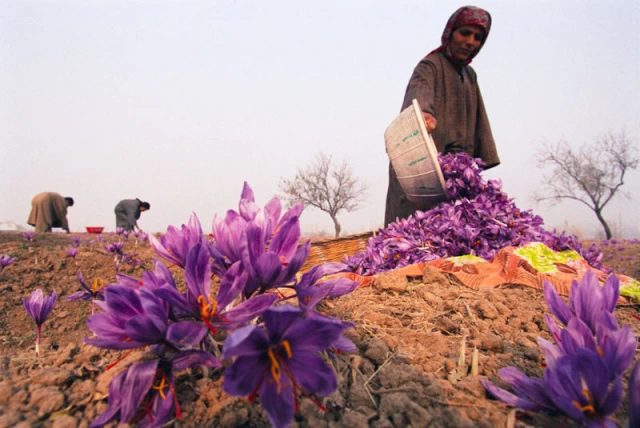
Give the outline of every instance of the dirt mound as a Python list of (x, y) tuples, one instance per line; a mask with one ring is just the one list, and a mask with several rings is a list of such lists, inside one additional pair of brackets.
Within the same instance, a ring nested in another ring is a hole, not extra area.
[[(322, 411), (311, 398), (302, 397), (294, 426), (404, 427), (409, 426), (475, 427), (512, 426), (574, 426), (563, 416), (517, 412), (488, 397), (479, 380), (485, 377), (504, 387), (495, 373), (505, 366), (516, 366), (529, 376), (541, 376), (543, 371), (542, 356), (536, 344), (537, 335), (550, 339), (544, 323), (545, 304), (540, 292), (519, 286), (472, 291), (433, 271), (427, 271), (421, 281), (413, 282), (391, 275), (382, 278), (373, 286), (325, 303), (319, 310), (357, 324), (347, 335), (357, 345), (358, 353), (338, 355), (330, 359), (339, 378), (339, 389), (330, 396), (317, 398), (327, 411)], [(90, 283), (97, 277), (108, 283), (116, 281), (114, 259), (92, 235), (39, 234), (29, 245), (18, 232), (1, 232), (0, 237), (0, 255), (9, 254), (17, 260), (0, 272), (0, 426), (87, 427), (106, 407), (109, 380), (133, 362), (145, 358), (143, 349), (130, 353), (101, 350), (82, 343), (81, 339), (91, 334), (85, 324), (91, 310), (89, 301), (66, 302), (65, 298), (81, 288), (76, 276), (79, 268)], [(269, 426), (258, 404), (222, 393), (220, 372), (194, 370), (180, 374), (175, 383), (182, 416), (173, 426)], [(35, 326), (22, 306), (22, 298), (41, 287), (48, 295), (54, 287), (59, 295), (57, 304), (43, 328), (40, 357), (34, 353)], [(145, 269), (151, 269), (155, 254), (147, 243), (138, 242), (132, 237), (125, 243), (125, 251), (136, 254), (141, 266), (122, 265), (119, 272), (139, 278)], [(621, 323), (628, 324), (640, 335), (638, 311), (635, 307), (620, 307), (615, 313)], [(65, 254), (73, 236), (80, 237), (81, 245), (75, 260)], [(479, 350), (478, 375), (468, 375), (474, 348)], [(622, 426), (628, 412), (626, 400), (614, 416), (617, 423)], [(637, 270), (636, 264), (625, 268), (628, 275)], [(180, 287), (180, 269), (173, 267)], [(634, 263), (625, 255), (624, 263)], [(616, 259), (608, 264), (615, 268)], [(628, 244), (624, 251), (633, 251)], [(465, 362), (460, 360), (461, 348)]]

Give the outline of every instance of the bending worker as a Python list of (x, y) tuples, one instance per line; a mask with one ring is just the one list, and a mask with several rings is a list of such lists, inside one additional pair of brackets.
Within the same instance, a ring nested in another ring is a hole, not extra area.
[(46, 232), (52, 232), (52, 228), (61, 228), (69, 233), (69, 226), (67, 218), (67, 209), (75, 204), (72, 197), (62, 197), (59, 193), (53, 192), (41, 192), (32, 199), (32, 208), (27, 223), (28, 224), (35, 227), (35, 232), (39, 233)]
[(128, 199), (120, 201), (115, 207), (114, 211), (116, 218), (116, 228), (119, 227), (126, 231), (133, 231), (135, 227), (139, 232), (143, 231), (138, 226), (137, 221), (140, 217), (141, 213), (150, 209), (150, 205), (148, 202), (144, 202), (137, 198), (135, 199)]
[[(414, 70), (407, 87), (401, 111), (412, 105), (412, 100), (416, 98), (422, 110), (427, 130), (432, 136), (439, 154), (464, 152), (475, 158), (481, 158), (485, 169), (497, 166), (500, 162), (475, 72), (469, 64), (486, 42), (491, 26), (491, 16), (485, 10), (471, 6), (460, 7), (449, 19), (441, 38), (441, 46), (430, 53), (420, 61)], [(390, 223), (410, 216), (417, 210), (426, 211), (434, 207), (437, 203), (419, 205), (409, 201), (399, 182), (393, 169), (390, 164), (385, 216), (385, 227)]]

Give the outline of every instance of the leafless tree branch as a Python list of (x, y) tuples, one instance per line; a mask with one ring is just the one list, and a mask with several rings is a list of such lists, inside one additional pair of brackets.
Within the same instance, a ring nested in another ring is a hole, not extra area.
[(314, 207), (329, 214), (334, 223), (336, 237), (340, 235), (341, 227), (337, 219), (338, 213), (343, 210), (349, 212), (359, 209), (360, 205), (366, 198), (368, 185), (355, 177), (349, 164), (345, 161), (339, 164), (335, 164), (330, 156), (320, 152), (313, 162), (297, 170), (295, 178), (291, 180), (281, 179), (279, 187), (284, 194), (283, 199), (287, 201), (289, 206), (300, 203)]
[(538, 166), (554, 168), (550, 173), (542, 177), (542, 184), (545, 194), (534, 196), (535, 201), (559, 201), (565, 199), (578, 201), (586, 205), (595, 213), (605, 232), (607, 239), (611, 238), (612, 234), (608, 225), (602, 214), (604, 207), (617, 195), (624, 184), (625, 175), (631, 170), (638, 168), (640, 161), (634, 141), (627, 137), (624, 131), (617, 135), (611, 133), (597, 140), (592, 144), (575, 148), (571, 147), (565, 140), (555, 144), (544, 144), (537, 153), (536, 158)]

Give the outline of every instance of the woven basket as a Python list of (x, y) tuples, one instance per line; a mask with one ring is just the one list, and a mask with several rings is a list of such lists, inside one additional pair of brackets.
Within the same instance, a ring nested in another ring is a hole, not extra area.
[(418, 103), (414, 98), (412, 105), (405, 109), (388, 127), (385, 132), (385, 140), (386, 150), (398, 180), (408, 199), (416, 203), (430, 203), (446, 200), (445, 191), (445, 184), (437, 156), (437, 151), (431, 135), (427, 132), (420, 107)]
[(365, 233), (352, 235), (331, 239), (312, 241), (309, 256), (301, 268), (301, 272), (305, 272), (317, 265), (329, 262), (337, 262), (344, 261), (345, 256), (351, 256), (356, 253), (365, 249), (369, 239), (373, 236), (373, 232), (367, 232)]

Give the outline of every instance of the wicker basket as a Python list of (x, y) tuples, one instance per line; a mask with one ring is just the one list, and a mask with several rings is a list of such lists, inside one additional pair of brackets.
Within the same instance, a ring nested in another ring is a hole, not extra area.
[(352, 235), (331, 239), (312, 241), (309, 256), (301, 268), (301, 272), (305, 272), (317, 265), (329, 262), (337, 262), (344, 261), (344, 256), (351, 256), (356, 253), (365, 249), (369, 239), (373, 236), (373, 232), (367, 232), (365, 233)]

